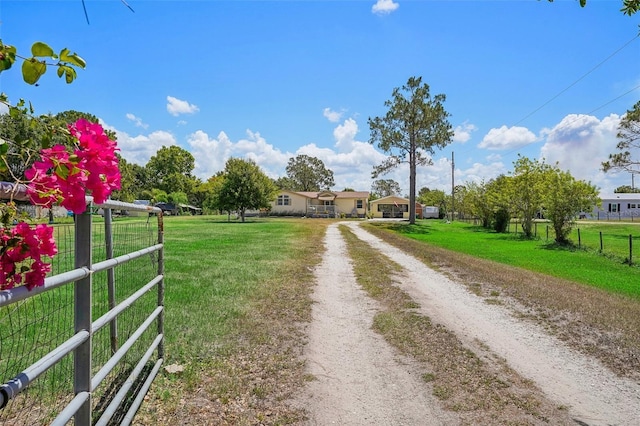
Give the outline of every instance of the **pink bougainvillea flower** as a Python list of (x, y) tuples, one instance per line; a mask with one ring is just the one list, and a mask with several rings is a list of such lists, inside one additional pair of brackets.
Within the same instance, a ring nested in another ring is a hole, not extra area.
[(31, 290), (35, 287), (42, 286), (47, 273), (51, 272), (51, 265), (45, 263), (40, 259), (35, 259), (31, 265), (31, 270), (24, 274), (24, 283), (28, 290)]
[(68, 126), (70, 133), (78, 142), (78, 146), (71, 156), (65, 146), (59, 145), (41, 151), (41, 161), (37, 161), (25, 174), (26, 178), (30, 180), (29, 193), (33, 202), (50, 208), (56, 201), (66, 208), (78, 214), (86, 211), (85, 196), (92, 195), (96, 204), (104, 203), (115, 189), (121, 189), (121, 177), (118, 166), (118, 159), (115, 153), (117, 149), (116, 142), (109, 139), (104, 130), (99, 124), (90, 122), (84, 119), (80, 119)]
[(53, 238), (53, 228), (43, 224), (31, 228), (26, 222), (20, 222), (12, 229), (0, 228), (0, 290), (5, 290), (23, 284), (30, 290), (37, 286), (43, 286), (46, 275), (51, 271), (51, 265), (44, 262), (43, 256), (53, 257), (58, 251)]
[[(121, 178), (116, 153), (118, 149), (115, 141), (109, 139), (101, 125), (81, 119), (68, 126), (71, 136), (77, 140), (76, 148), (72, 151), (63, 145), (41, 150), (39, 159), (24, 173), (29, 182), (27, 191), (33, 203), (50, 208), (57, 203), (77, 214), (83, 213), (86, 209), (86, 195), (92, 195), (96, 204), (104, 203), (113, 191), (121, 188)], [(12, 230), (0, 229), (0, 290), (8, 289), (23, 284), (30, 290), (36, 286), (43, 285), (46, 274), (51, 271), (51, 266), (42, 260), (43, 256), (53, 257), (57, 252), (53, 234), (53, 229), (45, 225), (39, 225), (33, 228), (21, 221)]]

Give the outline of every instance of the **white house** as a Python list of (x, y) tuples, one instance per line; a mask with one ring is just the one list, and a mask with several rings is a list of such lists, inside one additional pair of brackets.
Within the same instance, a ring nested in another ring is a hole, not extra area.
[(270, 215), (288, 215), (314, 217), (338, 217), (342, 216), (351, 217), (358, 217), (362, 218), (366, 216), (368, 211), (367, 201), (370, 193), (359, 191), (333, 192), (333, 191), (308, 192), (298, 192), (283, 190), (278, 193), (276, 198), (272, 203)]
[(591, 219), (599, 219), (603, 220), (610, 219), (627, 219), (640, 217), (640, 193), (615, 193), (611, 194), (600, 194), (601, 202), (601, 206), (594, 207), (593, 211), (582, 216)]

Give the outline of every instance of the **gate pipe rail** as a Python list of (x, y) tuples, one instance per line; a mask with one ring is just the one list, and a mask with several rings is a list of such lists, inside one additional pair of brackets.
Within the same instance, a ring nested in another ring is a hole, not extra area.
[(11, 380), (0, 386), (0, 409), (4, 408), (9, 400), (15, 397), (26, 388), (35, 380), (64, 357), (89, 339), (90, 334), (87, 330), (76, 334), (20, 373)]
[(95, 390), (109, 373), (118, 363), (131, 347), (135, 344), (138, 339), (149, 327), (162, 311), (164, 307), (157, 307), (130, 337), (103, 366), (91, 380), (91, 391)]
[[(126, 352), (157, 318), (158, 326), (158, 335), (136, 367), (130, 378), (135, 381), (157, 348), (158, 359), (135, 399), (124, 420), (129, 425), (163, 362), (164, 279), (163, 250), (164, 249), (162, 211), (156, 207), (138, 205), (108, 200), (107, 202), (94, 206), (99, 208), (141, 211), (158, 214), (158, 244), (97, 263), (92, 264), (91, 231), (91, 215), (89, 209), (81, 215), (76, 216), (76, 237), (75, 246), (76, 260), (75, 269), (46, 278), (43, 286), (28, 290), (23, 286), (7, 290), (0, 291), (0, 308), (29, 298), (71, 283), (75, 283), (76, 323), (76, 333), (56, 348), (31, 365), (5, 384), (0, 385), (0, 409), (4, 408), (10, 399), (14, 398), (40, 376), (67, 355), (74, 353), (74, 384), (75, 396), (67, 406), (60, 412), (52, 424), (63, 425), (73, 418), (76, 424), (90, 424), (91, 402), (91, 393), (122, 358)], [(136, 292), (94, 322), (91, 322), (91, 313), (80, 310), (79, 306), (91, 306), (91, 277), (93, 273), (106, 270), (110, 274), (116, 266), (158, 251), (158, 267), (157, 276)], [(92, 379), (89, 370), (85, 371), (80, 368), (83, 363), (91, 367), (91, 342), (93, 333), (108, 324), (154, 286), (158, 286), (158, 306), (138, 329)], [(11, 195), (15, 199), (16, 191), (9, 187), (3, 182), (0, 198), (12, 189)], [(122, 397), (117, 401), (111, 403), (116, 410), (133, 382), (125, 390), (121, 389)], [(85, 199), (91, 208), (93, 198), (89, 196)]]

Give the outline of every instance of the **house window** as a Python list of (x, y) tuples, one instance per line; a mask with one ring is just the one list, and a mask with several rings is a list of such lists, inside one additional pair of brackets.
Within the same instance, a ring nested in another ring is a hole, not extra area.
[(618, 204), (614, 203), (610, 203), (609, 206), (609, 212), (610, 212), (614, 213), (618, 211)]
[(628, 208), (635, 209), (636, 208), (636, 204), (630, 204), (630, 207)]
[(289, 196), (287, 195), (279, 195), (277, 201), (277, 205), (282, 206), (289, 206), (291, 205), (291, 201)]
[(363, 207), (363, 200), (357, 200), (356, 203), (356, 208), (358, 209), (362, 209)]

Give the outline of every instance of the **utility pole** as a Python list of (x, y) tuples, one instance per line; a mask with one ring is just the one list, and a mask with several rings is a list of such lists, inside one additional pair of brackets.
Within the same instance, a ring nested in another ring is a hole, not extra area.
[(452, 178), (451, 183), (452, 181), (452, 187), (451, 191), (452, 201), (451, 205), (452, 209), (451, 214), (451, 221), (455, 220), (454, 219), (455, 205), (455, 189), (454, 178), (455, 166), (454, 157), (454, 153), (452, 150), (452, 158), (451, 162), (452, 168)]

